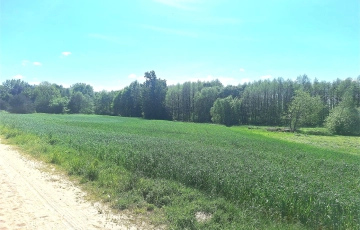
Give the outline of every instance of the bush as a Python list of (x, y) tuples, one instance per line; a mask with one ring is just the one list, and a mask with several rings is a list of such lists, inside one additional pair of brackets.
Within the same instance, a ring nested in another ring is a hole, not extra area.
[(334, 134), (343, 135), (360, 135), (360, 113), (356, 108), (352, 107), (348, 107), (338, 106), (332, 110), (330, 114), (327, 118), (325, 122), (325, 124), (329, 131)]

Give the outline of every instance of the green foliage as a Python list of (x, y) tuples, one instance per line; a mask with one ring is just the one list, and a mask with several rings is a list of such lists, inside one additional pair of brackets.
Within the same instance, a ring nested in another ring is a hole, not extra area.
[(54, 113), (56, 112), (61, 113), (65, 107), (61, 108), (56, 108), (60, 105), (58, 104), (54, 104), (58, 98), (61, 98), (60, 90), (54, 85), (53, 85), (48, 82), (42, 82), (40, 85), (36, 86), (34, 90), (35, 100), (34, 105), (35, 103), (36, 110), (37, 112), (42, 113)]
[(318, 124), (319, 120), (319, 114), (322, 109), (323, 105), (322, 105), (320, 97), (311, 97), (310, 94), (301, 90), (297, 90), (289, 107), (285, 118), (289, 124), (291, 131), (296, 131), (300, 125), (314, 125)]
[(196, 108), (195, 103), (195, 97), (204, 87), (204, 85), (213, 85), (210, 83), (206, 84), (202, 82), (198, 81), (199, 82), (186, 82), (182, 84), (178, 84), (174, 86), (169, 86), (168, 91), (166, 95), (166, 108), (170, 116), (173, 120), (180, 121), (195, 121), (195, 112)]
[(9, 100), (9, 112), (14, 113), (20, 113), (24, 114), (28, 113), (32, 113), (35, 111), (35, 107), (33, 102), (26, 96), (22, 93), (14, 96), (11, 96)]
[(9, 106), (9, 103), (6, 101), (2, 99), (0, 99), (0, 110), (8, 110)]
[(228, 97), (221, 99), (218, 98), (214, 103), (214, 104), (210, 111), (212, 118), (211, 118), (214, 123), (223, 124), (227, 126), (235, 125), (238, 124), (238, 120), (236, 120), (237, 114), (237, 108), (236, 104), (241, 102), (237, 99), (233, 99), (232, 96), (228, 96)]
[(71, 113), (75, 113), (92, 114), (94, 111), (94, 105), (93, 100), (91, 97), (80, 92), (76, 92), (76, 93), (72, 95), (69, 102), (68, 107)]
[(341, 135), (360, 135), (360, 111), (355, 108), (356, 107), (351, 106), (351, 107), (347, 106), (339, 105), (332, 110), (326, 120), (325, 125), (331, 133)]
[(50, 157), (49, 162), (53, 164), (57, 164), (60, 165), (62, 161), (61, 156), (58, 152), (55, 152), (51, 154)]
[[(69, 168), (71, 173), (84, 178), (84, 182), (91, 181), (114, 200), (114, 207), (141, 210), (163, 210), (171, 228), (220, 229), (232, 229), (297, 228), (293, 223), (301, 223), (301, 226), (313, 229), (325, 228), (336, 229), (358, 229), (360, 225), (360, 206), (358, 182), (360, 160), (359, 155), (353, 155), (311, 144), (293, 143), (294, 135), (285, 142), (274, 137), (285, 134), (275, 133), (257, 134), (261, 129), (250, 129), (238, 127), (227, 128), (222, 126), (135, 119), (116, 117), (73, 115), (21, 115), (0, 113), (0, 124), (4, 127), (3, 132), (10, 128), (41, 137), (47, 142), (46, 151), (35, 151), (50, 155), (55, 151), (60, 154), (61, 166)], [(199, 212), (204, 212), (212, 216), (208, 222), (198, 222), (194, 215)], [(326, 137), (335, 142), (339, 137)], [(49, 140), (57, 140), (53, 145), (49, 145)], [(19, 139), (22, 135), (17, 133), (14, 139)], [(357, 139), (353, 139), (352, 145), (357, 144)], [(61, 152), (58, 146), (68, 150)]]
[(100, 92), (95, 94), (95, 103), (94, 101), (95, 108), (94, 110), (95, 114), (104, 115), (111, 115), (113, 114), (113, 110), (112, 105), (115, 95), (115, 93), (114, 92), (110, 92), (102, 91)]
[(142, 84), (142, 107), (143, 117), (147, 119), (166, 119), (167, 117), (166, 109), (165, 104), (165, 100), (167, 89), (166, 80), (158, 79), (154, 71), (150, 71), (145, 73), (145, 77), (146, 81)]
[(49, 103), (49, 109), (51, 112), (56, 114), (65, 113), (68, 111), (67, 106), (69, 102), (69, 99), (65, 97), (59, 97), (57, 98), (53, 98)]
[[(347, 97), (351, 97), (356, 107), (360, 107), (360, 78), (354, 79), (348, 78), (344, 80), (338, 79), (332, 82), (319, 82), (316, 78), (312, 83), (306, 74), (300, 76), (294, 81), (289, 79), (285, 80), (281, 78), (271, 80), (262, 80), (235, 86), (223, 86), (219, 80), (204, 82), (199, 81), (167, 86), (166, 81), (157, 78), (153, 70), (145, 74), (146, 82), (140, 85), (136, 80), (119, 92), (94, 92), (92, 86), (82, 83), (76, 83), (69, 88), (44, 82), (38, 86), (31, 86), (27, 83), (20, 80), (6, 80), (0, 87), (0, 109), (10, 111), (9, 101), (13, 96), (22, 94), (35, 104), (37, 112), (54, 113), (92, 113), (106, 115), (118, 115), (132, 117), (144, 117), (152, 119), (172, 119), (178, 121), (205, 122), (211, 122), (210, 110), (216, 99), (223, 99), (229, 96), (237, 99), (232, 112), (228, 117), (233, 117), (234, 121), (229, 123), (238, 124), (280, 126), (287, 124), (298, 126), (322, 126), (325, 119), (329, 114), (329, 112)], [(294, 106), (290, 107), (296, 90), (304, 91), (322, 104), (320, 111), (316, 110), (311, 114), (297, 118)], [(215, 97), (209, 88), (217, 88), (218, 92)], [(224, 123), (220, 121), (215, 118), (215, 122)]]
[(18, 95), (22, 93), (26, 94), (27, 91), (32, 88), (28, 83), (23, 81), (19, 79), (13, 79), (9, 80), (6, 80), (6, 81), (2, 83), (2, 86), (0, 92), (1, 92), (0, 96), (4, 99), (6, 100), (8, 95), (6, 94), (9, 94), (13, 96)]
[(205, 87), (199, 92), (197, 92), (194, 98), (194, 121), (203, 123), (206, 122), (211, 122), (211, 119), (210, 110), (217, 98), (218, 97), (219, 89), (218, 87)]
[(135, 81), (131, 83), (129, 87), (126, 87), (117, 94), (114, 99), (114, 105), (113, 103), (114, 110), (114, 114), (117, 115), (125, 116), (130, 117), (141, 117), (142, 115), (141, 102), (142, 104), (141, 97), (141, 88), (140, 84), (136, 81)]
[(86, 95), (90, 97), (90, 98), (94, 98), (94, 90), (92, 86), (85, 83), (76, 83), (70, 87), (72, 92), (72, 94), (76, 94), (76, 93), (80, 92), (84, 95)]
[(84, 173), (85, 164), (84, 160), (78, 157), (73, 157), (68, 163), (68, 174), (71, 175), (83, 175)]
[(88, 163), (85, 168), (85, 176), (88, 180), (93, 181), (97, 179), (99, 175), (99, 167), (98, 169), (99, 164), (99, 160), (97, 159), (96, 159), (91, 162), (88, 162)]

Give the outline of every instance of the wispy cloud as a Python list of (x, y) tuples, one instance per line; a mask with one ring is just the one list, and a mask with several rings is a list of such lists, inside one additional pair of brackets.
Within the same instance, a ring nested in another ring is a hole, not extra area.
[(244, 72), (246, 70), (242, 68), (239, 69), (240, 72)]
[(30, 62), (27, 60), (23, 60), (21, 64), (24, 66), (25, 66)]
[(160, 27), (153, 26), (147, 25), (142, 25), (142, 27), (148, 29), (165, 33), (170, 34), (181, 36), (196, 38), (200, 37), (199, 36), (198, 34), (191, 31), (185, 30), (175, 29)]
[(157, 3), (158, 3), (172, 7), (182, 10), (195, 11), (197, 10), (197, 8), (194, 4), (199, 2), (199, 0), (152, 0)]
[(71, 55), (71, 52), (67, 51), (61, 53), (61, 58)]
[(39, 62), (33, 62), (33, 65), (39, 66), (43, 65)]
[(19, 74), (14, 76), (11, 78), (16, 79), (22, 79), (25, 77)]

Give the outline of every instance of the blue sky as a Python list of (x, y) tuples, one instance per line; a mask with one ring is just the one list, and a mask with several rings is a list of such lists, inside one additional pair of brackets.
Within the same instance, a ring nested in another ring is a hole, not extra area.
[(298, 75), (306, 74), (312, 79), (331, 81), (336, 79), (355, 78), (360, 75), (360, 0), (266, 0), (262, 1), (240, 0), (108, 0), (10, 0), (0, 2), (1, 25), (0, 36), (0, 74), (1, 82), (14, 78), (37, 84), (42, 81), (61, 84), (67, 87), (78, 82), (90, 83), (96, 90), (114, 90), (121, 89), (137, 79), (142, 81), (145, 71), (154, 70), (159, 78), (166, 79), (169, 84), (187, 81), (220, 79), (225, 85), (230, 84), (235, 85), (249, 81), (282, 77), (286, 79), (295, 79)]

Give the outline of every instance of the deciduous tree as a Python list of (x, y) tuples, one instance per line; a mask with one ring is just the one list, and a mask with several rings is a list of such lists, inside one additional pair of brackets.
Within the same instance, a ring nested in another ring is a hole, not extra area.
[(319, 113), (322, 109), (323, 105), (321, 101), (320, 97), (311, 97), (309, 93), (305, 92), (302, 90), (297, 90), (289, 107), (286, 115), (286, 119), (290, 127), (291, 131), (295, 131), (301, 125), (308, 124), (306, 125), (313, 124), (317, 124), (319, 117)]

